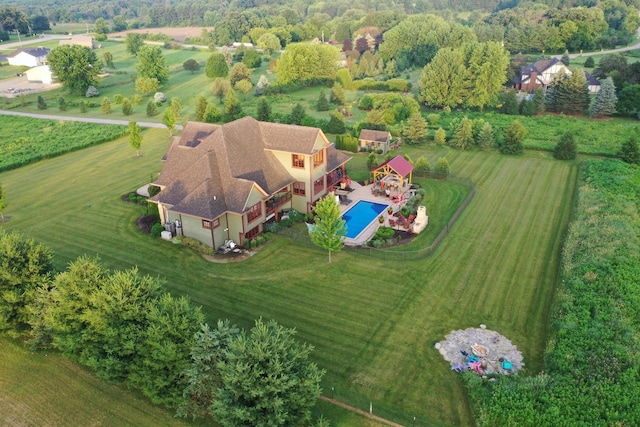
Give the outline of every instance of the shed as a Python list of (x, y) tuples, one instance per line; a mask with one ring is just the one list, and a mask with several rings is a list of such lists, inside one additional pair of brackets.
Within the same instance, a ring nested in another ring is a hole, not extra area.
[(42, 66), (33, 67), (26, 71), (27, 80), (30, 82), (36, 82), (46, 84), (51, 84), (53, 79), (52, 77), (52, 73), (48, 65), (40, 65)]
[(372, 151), (379, 151), (383, 154), (387, 152), (390, 148), (391, 136), (390, 132), (377, 130), (364, 129), (360, 131), (359, 141), (359, 145), (361, 149)]

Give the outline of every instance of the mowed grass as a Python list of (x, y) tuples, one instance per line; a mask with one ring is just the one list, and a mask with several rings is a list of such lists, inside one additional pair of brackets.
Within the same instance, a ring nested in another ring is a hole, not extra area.
[(1, 339), (0, 345), (0, 423), (4, 426), (86, 426), (90, 425), (111, 426), (188, 426), (184, 421), (174, 418), (170, 413), (152, 405), (144, 398), (126, 390), (97, 379), (92, 373), (54, 352), (29, 352), (21, 345), (7, 339)]
[[(136, 158), (125, 138), (0, 174), (9, 205), (4, 214), (12, 218), (1, 227), (26, 233), (53, 248), (58, 269), (83, 254), (98, 255), (110, 268), (126, 268), (137, 265), (141, 272), (166, 278), (166, 288), (177, 295), (189, 295), (207, 314), (210, 322), (226, 318), (243, 327), (252, 327), (255, 318), (274, 319), (288, 327), (296, 327), (300, 339), (314, 345), (313, 360), (328, 372), (323, 383), (324, 393), (367, 411), (372, 401), (374, 413), (407, 425), (416, 425), (469, 426), (474, 424), (465, 388), (433, 346), (452, 330), (485, 324), (510, 338), (523, 352), (528, 373), (541, 370), (549, 303), (552, 296), (562, 235), (569, 216), (577, 166), (573, 163), (556, 161), (536, 152), (522, 157), (506, 157), (493, 152), (462, 152), (445, 149), (454, 174), (473, 179), (478, 193), (433, 257), (411, 262), (387, 262), (341, 252), (330, 265), (325, 250), (292, 244), (287, 238), (277, 238), (246, 262), (225, 264), (209, 263), (189, 249), (140, 234), (133, 223), (145, 209), (121, 202), (119, 196), (149, 181), (161, 168), (160, 159), (169, 144), (166, 130), (145, 130), (141, 158)], [(422, 153), (432, 160), (442, 154), (443, 148), (412, 148), (413, 159)], [(338, 425), (369, 425), (367, 421), (340, 415)], [(322, 403), (315, 413), (325, 412)]]

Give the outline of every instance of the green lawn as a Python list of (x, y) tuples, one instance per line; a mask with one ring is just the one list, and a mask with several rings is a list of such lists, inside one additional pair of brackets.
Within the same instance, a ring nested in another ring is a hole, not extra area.
[[(326, 253), (318, 248), (292, 245), (287, 238), (276, 238), (256, 255), (243, 263), (211, 264), (186, 248), (139, 234), (133, 222), (145, 209), (119, 201), (121, 195), (149, 181), (158, 171), (169, 140), (165, 130), (145, 130), (141, 157), (137, 159), (125, 138), (0, 174), (9, 205), (4, 214), (11, 219), (1, 227), (20, 231), (52, 247), (58, 269), (82, 254), (99, 255), (103, 263), (115, 269), (138, 265), (141, 272), (165, 277), (167, 289), (174, 293), (189, 295), (207, 313), (210, 323), (222, 317), (247, 328), (260, 316), (297, 329), (299, 338), (316, 346), (312, 358), (327, 371), (323, 385), (326, 395), (333, 386), (336, 398), (366, 410), (373, 401), (375, 414), (409, 425), (415, 416), (417, 425), (474, 425), (464, 387), (433, 346), (451, 330), (484, 324), (508, 336), (523, 352), (528, 373), (541, 370), (549, 303), (552, 296), (562, 235), (569, 216), (577, 166), (572, 163), (555, 161), (534, 151), (522, 157), (506, 157), (493, 152), (463, 152), (440, 148), (412, 148), (408, 151), (414, 159), (423, 154), (431, 160), (446, 153), (454, 174), (474, 179), (478, 193), (434, 256), (413, 262), (386, 262), (341, 252), (328, 265)], [(342, 425), (357, 425), (349, 415)]]

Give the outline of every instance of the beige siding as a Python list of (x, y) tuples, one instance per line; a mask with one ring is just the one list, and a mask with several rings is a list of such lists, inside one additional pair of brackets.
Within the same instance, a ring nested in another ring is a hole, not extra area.
[(261, 192), (254, 186), (247, 200), (245, 208), (246, 210), (262, 200), (265, 197), (263, 193)]
[(183, 236), (194, 238), (207, 245), (213, 247), (213, 243), (211, 230), (202, 227), (202, 220), (201, 218), (184, 215), (180, 215), (171, 211), (169, 214), (173, 223), (177, 219), (181, 218), (182, 222)]
[[(299, 212), (306, 213), (307, 209), (308, 197), (298, 196), (294, 195), (292, 198), (291, 203), (291, 207)], [(307, 190), (307, 194), (309, 193)]]
[(240, 237), (243, 233), (243, 216), (228, 213), (227, 217), (229, 232), (229, 238), (235, 242), (240, 244)]

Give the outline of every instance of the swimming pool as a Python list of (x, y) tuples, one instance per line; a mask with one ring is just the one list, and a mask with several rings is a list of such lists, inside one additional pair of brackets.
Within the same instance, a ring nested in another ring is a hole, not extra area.
[(345, 237), (348, 238), (354, 238), (356, 237), (375, 220), (377, 220), (378, 217), (389, 205), (359, 200), (356, 204), (343, 214), (342, 218), (346, 221), (346, 225), (347, 231)]

